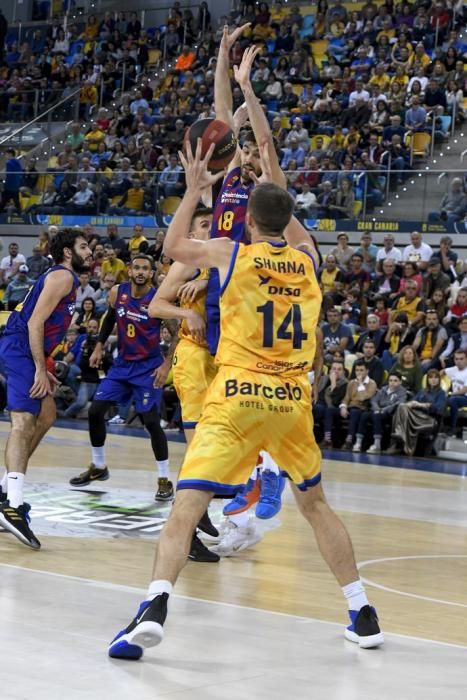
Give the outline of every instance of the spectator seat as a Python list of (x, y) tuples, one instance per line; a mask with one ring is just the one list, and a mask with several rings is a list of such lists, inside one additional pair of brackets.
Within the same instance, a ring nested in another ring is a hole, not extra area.
[(417, 132), (412, 135), (407, 135), (407, 143), (410, 148), (410, 161), (412, 165), (414, 157), (425, 159), (428, 157), (429, 147), (431, 143), (431, 135), (425, 132)]
[(165, 215), (174, 215), (181, 201), (181, 198), (176, 196), (170, 196), (163, 199), (161, 206), (162, 212)]

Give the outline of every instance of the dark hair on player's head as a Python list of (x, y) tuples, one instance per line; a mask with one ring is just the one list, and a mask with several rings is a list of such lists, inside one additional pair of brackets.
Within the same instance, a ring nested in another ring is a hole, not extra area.
[(67, 248), (73, 251), (76, 241), (80, 238), (86, 239), (85, 234), (79, 230), (68, 228), (63, 228), (56, 233), (51, 240), (49, 246), (49, 251), (55, 263), (58, 264), (62, 263), (64, 259), (64, 249)]
[(213, 213), (213, 209), (209, 207), (198, 207), (194, 212), (192, 218), (192, 224), (197, 218), (211, 216)]
[(147, 260), (152, 268), (153, 262), (153, 258), (150, 256), (143, 253), (137, 253), (131, 260), (131, 264), (132, 264), (137, 260)]
[(257, 145), (257, 142), (256, 137), (253, 131), (251, 129), (247, 131), (246, 132), (243, 138), (243, 142), (242, 145), (246, 143), (250, 143), (256, 145)]
[(247, 210), (253, 218), (260, 233), (280, 237), (290, 221), (294, 210), (294, 201), (287, 191), (272, 183), (263, 183), (254, 188), (249, 198)]

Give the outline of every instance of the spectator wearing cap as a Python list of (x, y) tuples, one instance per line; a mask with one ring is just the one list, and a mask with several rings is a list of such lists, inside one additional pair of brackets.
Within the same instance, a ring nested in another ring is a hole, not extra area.
[(12, 311), (26, 296), (30, 287), (34, 284), (35, 280), (28, 277), (29, 269), (26, 264), (21, 264), (18, 269), (18, 271), (10, 281), (5, 291), (3, 299), (3, 303), (7, 306), (7, 310)]
[(417, 231), (413, 231), (410, 235), (411, 243), (404, 248), (402, 256), (404, 262), (407, 261), (415, 262), (420, 270), (423, 271), (428, 268), (428, 264), (433, 255), (433, 251), (431, 247), (422, 240), (422, 234)]
[(425, 325), (418, 330), (413, 345), (413, 349), (418, 355), (423, 371), (427, 372), (430, 368), (435, 366), (437, 360), (447, 341), (448, 337), (446, 329), (440, 324), (440, 320), (436, 311), (432, 309), (426, 311), (425, 320)]
[(26, 266), (28, 267), (29, 278), (34, 281), (49, 268), (50, 264), (49, 259), (42, 254), (41, 246), (38, 244), (33, 247), (33, 255), (28, 257), (26, 262)]
[(436, 289), (441, 289), (446, 296), (448, 295), (450, 284), (451, 286), (451, 281), (448, 275), (441, 271), (441, 259), (436, 255), (430, 258), (427, 272), (423, 275), (422, 288), (422, 294), (425, 299), (430, 299)]
[(453, 222), (457, 221), (464, 217), (467, 211), (467, 196), (464, 190), (461, 178), (455, 177), (451, 183), (448, 191), (443, 197), (440, 204), (440, 208), (439, 212), (430, 212), (428, 216), (428, 221), (434, 223), (442, 221)]

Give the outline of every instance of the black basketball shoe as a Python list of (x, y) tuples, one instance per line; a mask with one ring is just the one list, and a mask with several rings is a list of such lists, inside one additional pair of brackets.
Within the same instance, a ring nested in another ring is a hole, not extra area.
[(379, 626), (379, 621), (375, 609), (367, 604), (358, 611), (349, 610), (349, 615), (352, 623), (345, 629), (345, 636), (348, 640), (359, 644), (360, 648), (371, 648), (379, 646), (384, 643), (384, 638)]
[(213, 538), (217, 539), (219, 536), (219, 532), (217, 528), (213, 524), (209, 516), (208, 511), (206, 511), (203, 515), (199, 522), (197, 526), (199, 530)]
[(140, 605), (137, 615), (127, 627), (119, 632), (109, 646), (108, 653), (111, 658), (138, 660), (142, 656), (145, 648), (158, 645), (163, 640), (163, 627), (167, 614), (167, 605), (169, 597), (167, 593), (161, 593), (151, 601), (143, 601)]
[(210, 551), (201, 541), (194, 532), (193, 536), (189, 554), (188, 555), (188, 559), (192, 561), (203, 563), (215, 563), (220, 560), (220, 556), (215, 553)]
[(109, 471), (107, 467), (97, 468), (92, 462), (89, 467), (86, 471), (82, 473), (78, 476), (73, 478), (69, 481), (70, 485), (75, 486), (80, 486), (87, 485), (94, 481), (100, 480), (101, 481), (109, 479)]
[(168, 501), (173, 500), (174, 496), (174, 492), (173, 483), (165, 477), (158, 478), (158, 489), (155, 496), (155, 501)]
[(38, 550), (41, 546), (40, 542), (35, 536), (29, 526), (29, 514), (30, 508), (29, 504), (23, 504), (15, 508), (11, 507), (7, 499), (0, 504), (0, 525), (17, 537), (22, 542), (33, 549)]

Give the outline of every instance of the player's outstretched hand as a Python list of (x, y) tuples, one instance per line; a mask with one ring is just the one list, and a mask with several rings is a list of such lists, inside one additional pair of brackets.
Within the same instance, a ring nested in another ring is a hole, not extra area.
[(42, 399), (49, 395), (53, 395), (57, 387), (60, 383), (57, 378), (46, 370), (36, 370), (34, 379), (34, 383), (30, 390), (30, 398), (35, 399)]
[(191, 280), (183, 284), (179, 287), (177, 295), (181, 305), (194, 302), (199, 293), (206, 290), (208, 283), (208, 279), (197, 279), (195, 280)]
[(191, 147), (187, 148), (186, 156), (180, 150), (179, 154), (180, 160), (184, 168), (187, 191), (195, 192), (200, 195), (202, 191), (213, 186), (217, 181), (225, 176), (225, 170), (215, 173), (211, 173), (208, 169), (208, 165), (214, 151), (215, 144), (211, 144), (203, 159), (202, 156), (202, 141), (198, 138), (196, 152), (194, 156)]
[(251, 44), (244, 52), (240, 66), (234, 65), (234, 76), (236, 81), (242, 89), (250, 84), (250, 76), (254, 60), (261, 50), (261, 48)]
[(228, 25), (224, 25), (223, 29), (223, 33), (220, 45), (220, 51), (226, 51), (228, 54), (232, 48), (234, 44), (240, 37), (247, 27), (251, 26), (251, 22), (248, 22), (235, 29), (230, 35)]
[(154, 380), (153, 384), (154, 388), (163, 388), (166, 382), (169, 372), (171, 368), (171, 361), (165, 360), (152, 374)]
[(89, 366), (92, 368), (98, 368), (101, 366), (104, 356), (104, 349), (101, 343), (97, 343), (97, 344), (89, 359)]
[(257, 184), (273, 182), (273, 177), (271, 163), (269, 153), (269, 142), (265, 141), (259, 145), (260, 161), (262, 174), (258, 177), (253, 170), (249, 171), (249, 175), (252, 180)]
[(201, 315), (196, 312), (193, 309), (189, 315), (186, 319), (187, 325), (191, 335), (195, 340), (200, 343), (204, 341), (205, 337), (205, 322)]

